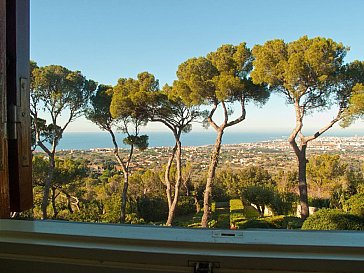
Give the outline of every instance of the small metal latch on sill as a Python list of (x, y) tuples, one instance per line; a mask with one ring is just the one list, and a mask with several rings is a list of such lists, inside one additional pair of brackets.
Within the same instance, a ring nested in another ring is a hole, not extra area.
[(188, 264), (189, 267), (193, 267), (194, 269), (194, 273), (213, 273), (213, 269), (216, 268), (220, 268), (220, 263), (215, 262), (201, 261), (189, 261)]
[(230, 238), (234, 239), (235, 238), (243, 237), (243, 232), (241, 231), (232, 231), (228, 230), (226, 231), (217, 230), (212, 232), (212, 237), (215, 238)]

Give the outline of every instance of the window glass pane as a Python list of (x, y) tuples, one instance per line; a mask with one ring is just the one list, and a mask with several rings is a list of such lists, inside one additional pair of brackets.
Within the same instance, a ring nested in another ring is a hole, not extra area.
[[(309, 215), (317, 215), (305, 228), (362, 229), (363, 161), (364, 136), (361, 103), (364, 80), (363, 55), (348, 56), (348, 46), (361, 48), (362, 44), (331, 31), (320, 16), (327, 6), (318, 6), (312, 9), (298, 3), (288, 7), (281, 4), (255, 4), (245, 8), (236, 0), (233, 4), (213, 3), (173, 2), (167, 5), (138, 1), (134, 3), (69, 1), (32, 3), (31, 102), (33, 138), (33, 173), (34, 209), (23, 216), (28, 218), (114, 223), (145, 224), (234, 229), (256, 228), (299, 229)], [(324, 30), (319, 35), (313, 34), (303, 14), (314, 13), (312, 22)], [(344, 21), (353, 38), (355, 34), (355, 16), (350, 16)], [(269, 9), (281, 14), (272, 21), (266, 19)], [(291, 18), (285, 18), (292, 10), (301, 11)], [(259, 25), (253, 14), (263, 14)], [(243, 9), (251, 10), (245, 16), (240, 15)], [(340, 8), (330, 6), (334, 15)]]

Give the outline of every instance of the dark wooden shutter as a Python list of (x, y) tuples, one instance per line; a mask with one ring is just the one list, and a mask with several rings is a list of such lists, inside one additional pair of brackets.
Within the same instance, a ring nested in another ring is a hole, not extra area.
[(2, 103), (2, 123), (1, 136), (3, 169), (0, 182), (1, 194), (2, 217), (6, 217), (10, 212), (18, 212), (31, 208), (32, 204), (31, 155), (30, 144), (30, 127), (29, 86), (30, 77), (29, 72), (29, 0), (0, 0), (1, 10), (1, 69), (4, 80), (3, 82), (1, 95)]
[(1, 106), (0, 113), (0, 217), (5, 218), (9, 217), (10, 213), (9, 183), (8, 177), (7, 152), (7, 144), (5, 135), (6, 129), (6, 115), (7, 111), (6, 102), (6, 40), (6, 0), (0, 0), (0, 108)]

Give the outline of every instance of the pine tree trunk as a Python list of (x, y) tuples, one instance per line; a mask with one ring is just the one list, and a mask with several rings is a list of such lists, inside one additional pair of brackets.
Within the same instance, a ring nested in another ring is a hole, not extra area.
[(126, 211), (127, 196), (128, 186), (128, 171), (124, 172), (124, 182), (121, 199), (122, 199), (121, 206), (121, 210), (120, 221), (121, 223), (125, 223)]
[(71, 195), (70, 195), (66, 193), (67, 203), (67, 208), (72, 215), (74, 212), (72, 208), (72, 203), (71, 199), (72, 199)]
[(170, 172), (173, 160), (175, 156), (176, 152), (178, 148), (177, 144), (177, 142), (172, 150), (172, 151), (171, 155), (170, 155), (167, 163), (165, 172), (164, 177), (166, 188), (166, 194), (168, 203), (168, 207), (170, 211), (172, 204), (172, 189), (170, 179)]
[(218, 162), (218, 157), (219, 157), (222, 140), (223, 132), (223, 128), (220, 128), (217, 132), (217, 136), (211, 156), (209, 165), (208, 172), (207, 180), (205, 189), (204, 196), (203, 208), (204, 210), (201, 222), (201, 226), (205, 228), (208, 226), (208, 221), (210, 217), (211, 211), (211, 199), (210, 201), (211, 195), (213, 182), (214, 176), (215, 178), (215, 173)]
[[(291, 134), (288, 140), (296, 156), (298, 163), (298, 180), (299, 192), (301, 211), (301, 218), (305, 219), (309, 216), (308, 197), (307, 189), (306, 172), (306, 163), (307, 165), (306, 152), (307, 144), (308, 140), (305, 138), (301, 132), (303, 125), (303, 111), (298, 102), (296, 100), (295, 104), (296, 122), (296, 127)], [(300, 133), (300, 147), (297, 145), (296, 138)]]
[(176, 140), (176, 148), (177, 146), (176, 153), (176, 160), (177, 174), (175, 186), (174, 191), (174, 198), (169, 209), (168, 218), (166, 223), (167, 227), (172, 225), (178, 201), (180, 186), (181, 186), (182, 176), (181, 155), (181, 142), (178, 140)]
[(196, 190), (195, 190), (193, 195), (194, 199), (195, 209), (196, 207), (196, 213), (199, 213), (201, 210), (200, 204), (199, 203), (199, 199), (198, 201)]
[(45, 182), (44, 191), (41, 208), (42, 210), (42, 219), (45, 220), (48, 218), (47, 211), (48, 204), (49, 200), (49, 194), (51, 186), (51, 183), (53, 179), (54, 174), (55, 162), (54, 154), (50, 154), (49, 157), (49, 169), (46, 181)]
[(58, 210), (56, 206), (56, 196), (57, 198), (56, 192), (56, 188), (52, 187), (52, 194), (51, 201), (53, 209), (53, 218), (55, 219), (58, 215)]
[(306, 219), (309, 215), (308, 193), (307, 187), (306, 172), (306, 166), (307, 162), (306, 155), (306, 145), (303, 145), (301, 149), (300, 154), (298, 157), (298, 170), (299, 188), (299, 192), (301, 211), (301, 217), (302, 219)]

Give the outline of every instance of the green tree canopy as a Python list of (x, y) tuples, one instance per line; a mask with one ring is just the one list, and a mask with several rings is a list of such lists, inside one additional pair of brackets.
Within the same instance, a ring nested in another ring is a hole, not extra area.
[[(306, 150), (308, 143), (321, 135), (342, 119), (346, 110), (353, 86), (364, 79), (359, 75), (364, 71), (354, 64), (344, 67), (343, 60), (348, 50), (343, 44), (322, 37), (310, 38), (304, 36), (295, 41), (286, 43), (282, 40), (271, 40), (262, 45), (256, 45), (253, 49), (254, 63), (254, 70), (250, 74), (255, 84), (268, 84), (270, 90), (283, 94), (288, 103), (293, 105), (296, 117), (296, 125), (290, 134), (289, 141), (297, 157), (301, 208), (301, 216), (305, 219), (308, 215), (308, 204), (306, 174)], [(314, 111), (329, 108), (334, 103), (338, 108), (338, 113), (331, 121), (313, 134), (308, 137), (303, 134), (303, 123), (306, 116)], [(296, 141), (297, 137), (300, 141), (299, 146)]]
[[(223, 45), (213, 52), (209, 53), (206, 57), (192, 58), (179, 65), (177, 72), (178, 80), (174, 82), (173, 87), (174, 92), (179, 95), (186, 105), (212, 105), (212, 107), (206, 114), (206, 124), (211, 126), (217, 131), (217, 138), (211, 156), (204, 197), (204, 213), (201, 224), (206, 227), (210, 212), (210, 197), (212, 190), (212, 186), (221, 146), (222, 137), (225, 129), (241, 122), (246, 118), (246, 104), (250, 101), (263, 104), (268, 100), (269, 94), (266, 90), (264, 85), (257, 85), (253, 83), (249, 76), (252, 66), (252, 57), (250, 49), (246, 45), (246, 43), (242, 43), (236, 46), (232, 45)], [(234, 103), (240, 103), (240, 115), (231, 121)], [(216, 120), (216, 111), (220, 106), (223, 113), (223, 120), (220, 125)]]
[[(36, 143), (49, 157), (49, 170), (48, 177), (45, 183), (42, 207), (43, 218), (47, 219), (47, 207), (48, 203), (50, 186), (54, 176), (55, 162), (55, 155), (58, 144), (64, 132), (70, 123), (83, 114), (84, 110), (88, 103), (91, 93), (96, 89), (97, 83), (91, 80), (87, 80), (79, 71), (72, 71), (62, 66), (56, 65), (51, 65), (39, 68), (35, 62), (31, 62), (31, 81), (30, 85), (31, 89), (31, 114)], [(46, 119), (41, 117), (44, 113), (50, 117), (50, 121), (47, 125)], [(45, 145), (46, 141), (52, 145), (50, 149)], [(62, 123), (60, 120), (61, 115), (66, 121)]]
[(123, 139), (123, 143), (130, 146), (128, 157), (124, 161), (119, 157), (117, 144), (112, 129), (108, 130), (112, 136), (115, 149), (114, 148), (114, 153), (119, 163), (123, 170), (124, 182), (122, 193), (120, 222), (125, 222), (126, 213), (127, 195), (129, 184), (129, 168), (135, 147), (141, 150), (145, 150), (148, 146), (148, 135), (140, 135), (140, 128), (148, 123), (149, 115), (148, 109), (153, 101), (154, 95), (159, 89), (159, 84), (153, 75), (147, 72), (144, 72), (137, 75), (137, 79), (127, 78), (120, 78), (116, 86), (115, 86), (107, 93), (111, 92), (112, 96), (110, 106), (111, 118), (117, 121), (117, 127), (127, 136)]
[(87, 119), (88, 119), (100, 127), (100, 129), (108, 131), (113, 127), (117, 120), (113, 119), (110, 112), (110, 108), (112, 97), (112, 90), (111, 92), (112, 87), (107, 85), (100, 84), (95, 92), (91, 95), (90, 100), (90, 104), (85, 111), (85, 115)]
[[(311, 157), (307, 166), (307, 173), (309, 182), (317, 186), (317, 193), (322, 194), (324, 190), (329, 191), (331, 190), (342, 180), (347, 168), (347, 164), (342, 162), (339, 155), (321, 154), (323, 155), (319, 155)], [(323, 197), (322, 195), (318, 197)]]

